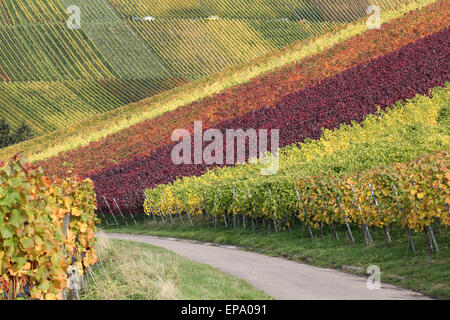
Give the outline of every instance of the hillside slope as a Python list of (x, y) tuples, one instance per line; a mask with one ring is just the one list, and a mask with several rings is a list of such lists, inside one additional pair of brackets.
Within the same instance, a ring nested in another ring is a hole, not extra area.
[(425, 94), (434, 87), (443, 85), (448, 79), (448, 13), (444, 9), (448, 1), (438, 1), (420, 10), (409, 13), (384, 25), (380, 30), (370, 30), (348, 39), (337, 45), (306, 57), (294, 64), (276, 71), (267, 73), (242, 85), (233, 87), (221, 93), (179, 108), (120, 131), (99, 141), (39, 163), (50, 173), (61, 175), (74, 173), (94, 179), (98, 194), (138, 207), (142, 204), (140, 197), (134, 196), (145, 188), (172, 181), (178, 177), (200, 175), (210, 166), (175, 165), (170, 162), (170, 155), (173, 144), (170, 139), (171, 133), (178, 128), (192, 129), (192, 121), (204, 121), (204, 130), (211, 127), (223, 129), (239, 127), (269, 128), (283, 124), (280, 145), (285, 146), (311, 138), (319, 139), (322, 128), (333, 129), (344, 123), (361, 122), (367, 115), (377, 111), (377, 106), (388, 107), (397, 101), (412, 98), (418, 94)]
[[(68, 126), (63, 129), (26, 142), (19, 145), (0, 150), (0, 159), (6, 159), (19, 151), (23, 151), (32, 161), (45, 159), (64, 151), (77, 149), (134, 125), (159, 116), (164, 113), (221, 92), (228, 88), (249, 82), (253, 78), (270, 71), (287, 65), (330, 48), (366, 31), (366, 19), (362, 19), (357, 22), (346, 26), (335, 31), (309, 40), (295, 43), (286, 48), (279, 51), (275, 51), (246, 65), (241, 65), (231, 68), (202, 80), (198, 80), (173, 90), (155, 96), (114, 110), (94, 117), (77, 125)], [(401, 16), (410, 11), (420, 9), (429, 4), (435, 2), (432, 0), (419, 0), (411, 2), (407, 5), (395, 10), (382, 11), (382, 22), (386, 23)], [(122, 89), (124, 93), (132, 92), (130, 87), (122, 85), (115, 85), (111, 91)], [(406, 33), (413, 31), (406, 26), (402, 26)], [(445, 5), (441, 3), (440, 8)]]
[(203, 121), (204, 130), (210, 127), (216, 128), (219, 124), (237, 117), (243, 117), (247, 114), (263, 107), (276, 108), (284, 97), (312, 86), (320, 87), (321, 81), (376, 58), (389, 53), (407, 44), (445, 28), (448, 24), (448, 15), (444, 9), (446, 1), (439, 1), (423, 10), (412, 12), (383, 26), (380, 30), (368, 30), (360, 36), (355, 36), (331, 48), (326, 49), (319, 53), (308, 56), (294, 64), (252, 79), (249, 83), (232, 87), (220, 93), (179, 108), (120, 131), (101, 140), (41, 162), (45, 169), (52, 174), (64, 175), (69, 168), (74, 174), (87, 175), (132, 158), (148, 156), (154, 151), (172, 144), (171, 139), (172, 132), (180, 127), (192, 130), (193, 121)]
[[(157, 3), (153, 1), (115, 1), (97, 0), (87, 1), (51, 0), (47, 1), (3, 0), (0, 5), (0, 116), (16, 127), (24, 121), (32, 128), (36, 135), (42, 135), (153, 95), (221, 71), (231, 66), (246, 63), (255, 58), (299, 40), (322, 34), (347, 21), (354, 21), (365, 14), (359, 2), (343, 5), (343, 0), (332, 4), (327, 2), (327, 7), (344, 9), (339, 16), (346, 17), (340, 20), (320, 9), (326, 0), (313, 4), (309, 1), (303, 1), (296, 4), (258, 1), (250, 6), (244, 1), (206, 1), (201, 5), (188, 0)], [(81, 13), (81, 29), (70, 30), (65, 24), (70, 15), (65, 11), (72, 5), (80, 6)], [(395, 7), (404, 1), (378, 1), (383, 8)], [(157, 20), (146, 21), (143, 17), (151, 15)]]

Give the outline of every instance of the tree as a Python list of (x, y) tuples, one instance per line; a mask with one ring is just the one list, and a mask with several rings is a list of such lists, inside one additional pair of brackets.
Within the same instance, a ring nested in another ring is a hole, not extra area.
[(33, 137), (33, 133), (31, 128), (23, 121), (20, 127), (18, 127), (12, 136), (13, 144), (19, 143), (30, 139)]
[(14, 144), (22, 142), (31, 139), (34, 135), (32, 129), (23, 121), (20, 127), (18, 127), (13, 133), (11, 130), (11, 126), (4, 118), (0, 118), (0, 148), (4, 148)]
[(10, 126), (4, 118), (1, 118), (0, 121), (0, 148), (3, 148), (9, 146), (11, 143), (11, 135), (10, 137), (11, 128)]

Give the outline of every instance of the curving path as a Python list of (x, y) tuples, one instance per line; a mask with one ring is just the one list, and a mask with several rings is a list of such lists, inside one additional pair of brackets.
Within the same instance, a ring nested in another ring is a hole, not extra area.
[(116, 239), (127, 240), (146, 243), (167, 249), (191, 260), (213, 266), (229, 274), (245, 280), (256, 288), (262, 290), (276, 299), (312, 300), (317, 299), (341, 299), (345, 300), (360, 299), (366, 300), (379, 299), (430, 299), (424, 295), (411, 291), (382, 283), (381, 289), (369, 290), (366, 284), (366, 278), (337, 271), (308, 265), (283, 259), (241, 250), (232, 246), (219, 246), (212, 244), (169, 238), (163, 238), (151, 236), (103, 233), (98, 235)]

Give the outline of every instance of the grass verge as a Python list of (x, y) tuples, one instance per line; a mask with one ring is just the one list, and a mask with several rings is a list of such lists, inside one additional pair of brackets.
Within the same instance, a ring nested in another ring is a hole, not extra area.
[(122, 233), (171, 237), (223, 244), (235, 245), (247, 250), (288, 259), (313, 265), (336, 269), (364, 276), (369, 265), (378, 265), (382, 272), (382, 282), (417, 291), (439, 299), (450, 299), (450, 231), (436, 224), (434, 230), (440, 253), (428, 253), (426, 238), (424, 233), (414, 233), (413, 238), (416, 249), (415, 253), (408, 249), (406, 231), (400, 227), (391, 229), (392, 244), (388, 245), (385, 241), (381, 230), (371, 230), (375, 245), (371, 247), (365, 246), (363, 233), (356, 226), (352, 226), (352, 230), (356, 243), (352, 245), (346, 237), (346, 231), (342, 225), (338, 231), (341, 240), (335, 240), (331, 229), (324, 229), (324, 238), (320, 239), (315, 231), (315, 238), (311, 239), (300, 224), (294, 225), (292, 232), (284, 231), (278, 234), (274, 233), (268, 234), (266, 229), (259, 225), (255, 234), (250, 226), (247, 231), (242, 230), (242, 226), (235, 230), (226, 230), (222, 224), (217, 231), (214, 227), (201, 226), (197, 225), (193, 227), (182, 225), (174, 219), (174, 223), (163, 225), (147, 219), (135, 225), (115, 227), (110, 226), (105, 228), (105, 232)]
[(272, 299), (268, 295), (254, 288), (245, 281), (226, 274), (217, 269), (210, 266), (193, 262), (167, 250), (147, 244), (127, 241), (109, 239), (104, 237), (99, 237), (97, 247), (100, 259), (90, 275), (90, 285), (82, 296), (83, 300), (172, 300), (180, 299), (187, 300), (249, 300)]

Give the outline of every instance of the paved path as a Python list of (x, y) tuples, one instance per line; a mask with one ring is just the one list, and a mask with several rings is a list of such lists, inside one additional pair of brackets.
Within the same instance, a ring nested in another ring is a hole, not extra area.
[(426, 296), (387, 284), (381, 284), (382, 289), (368, 290), (366, 283), (366, 278), (329, 269), (321, 268), (283, 259), (241, 250), (231, 246), (219, 246), (211, 244), (196, 243), (192, 241), (149, 236), (116, 234), (106, 234), (112, 238), (142, 242), (165, 248), (191, 260), (216, 267), (224, 272), (245, 280), (256, 288), (260, 289), (276, 299), (296, 299), (300, 300), (325, 299), (362, 299), (366, 300), (379, 299), (429, 299)]

